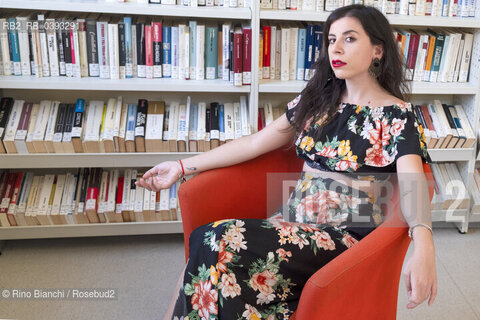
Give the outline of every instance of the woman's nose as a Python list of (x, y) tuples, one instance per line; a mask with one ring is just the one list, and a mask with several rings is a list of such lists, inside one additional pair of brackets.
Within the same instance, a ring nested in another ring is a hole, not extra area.
[(333, 45), (333, 51), (336, 53), (341, 53), (343, 52), (343, 48), (341, 44), (341, 42), (337, 41), (335, 41)]

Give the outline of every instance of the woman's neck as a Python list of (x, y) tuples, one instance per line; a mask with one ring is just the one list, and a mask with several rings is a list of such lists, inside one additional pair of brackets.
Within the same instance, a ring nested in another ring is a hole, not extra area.
[(346, 88), (342, 96), (342, 102), (344, 102), (362, 105), (374, 106), (381, 105), (386, 96), (391, 96), (383, 87), (367, 73), (366, 75), (360, 75), (354, 78), (347, 79), (345, 80)]

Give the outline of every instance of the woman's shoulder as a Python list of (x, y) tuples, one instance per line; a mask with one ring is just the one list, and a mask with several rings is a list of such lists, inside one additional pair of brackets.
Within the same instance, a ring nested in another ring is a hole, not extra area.
[(382, 97), (378, 100), (377, 105), (380, 106), (400, 106), (402, 107), (410, 105), (411, 104), (401, 99), (394, 96), (387, 95), (387, 96)]

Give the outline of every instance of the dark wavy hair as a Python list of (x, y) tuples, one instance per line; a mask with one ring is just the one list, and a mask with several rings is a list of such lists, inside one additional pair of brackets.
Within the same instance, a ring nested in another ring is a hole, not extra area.
[[(329, 62), (328, 49), (329, 44), (328, 35), (332, 23), (344, 17), (353, 17), (358, 19), (373, 45), (383, 45), (383, 55), (381, 60), (380, 73), (377, 80), (381, 86), (394, 96), (405, 101), (409, 91), (403, 70), (401, 54), (394, 38), (392, 29), (386, 17), (378, 10), (373, 7), (360, 5), (350, 5), (335, 10), (328, 17), (323, 27), (323, 41), (320, 55), (314, 65), (314, 74), (301, 93), (301, 98), (296, 108), (293, 123), (296, 132), (295, 139), (300, 134), (308, 119), (314, 116), (314, 122), (323, 118), (322, 124), (329, 122), (338, 108), (342, 94), (346, 87), (345, 80), (336, 78)], [(315, 134), (318, 139), (323, 126)]]

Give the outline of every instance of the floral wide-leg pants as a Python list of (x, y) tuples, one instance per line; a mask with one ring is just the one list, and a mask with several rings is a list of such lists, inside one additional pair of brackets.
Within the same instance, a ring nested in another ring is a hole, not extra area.
[[(340, 254), (354, 245), (381, 223), (378, 210), (370, 195), (347, 187), (339, 191), (328, 190), (334, 180), (313, 176), (304, 172), (287, 203), (275, 216), (267, 220), (257, 219), (235, 219), (218, 221), (198, 227), (190, 236), (190, 254), (183, 280), (183, 285), (178, 295), (172, 319), (219, 319), (223, 320), (254, 319), (288, 319), (297, 307), (302, 289), (307, 280), (319, 269)], [(353, 223), (355, 215), (372, 217), (367, 224), (357, 225)]]

